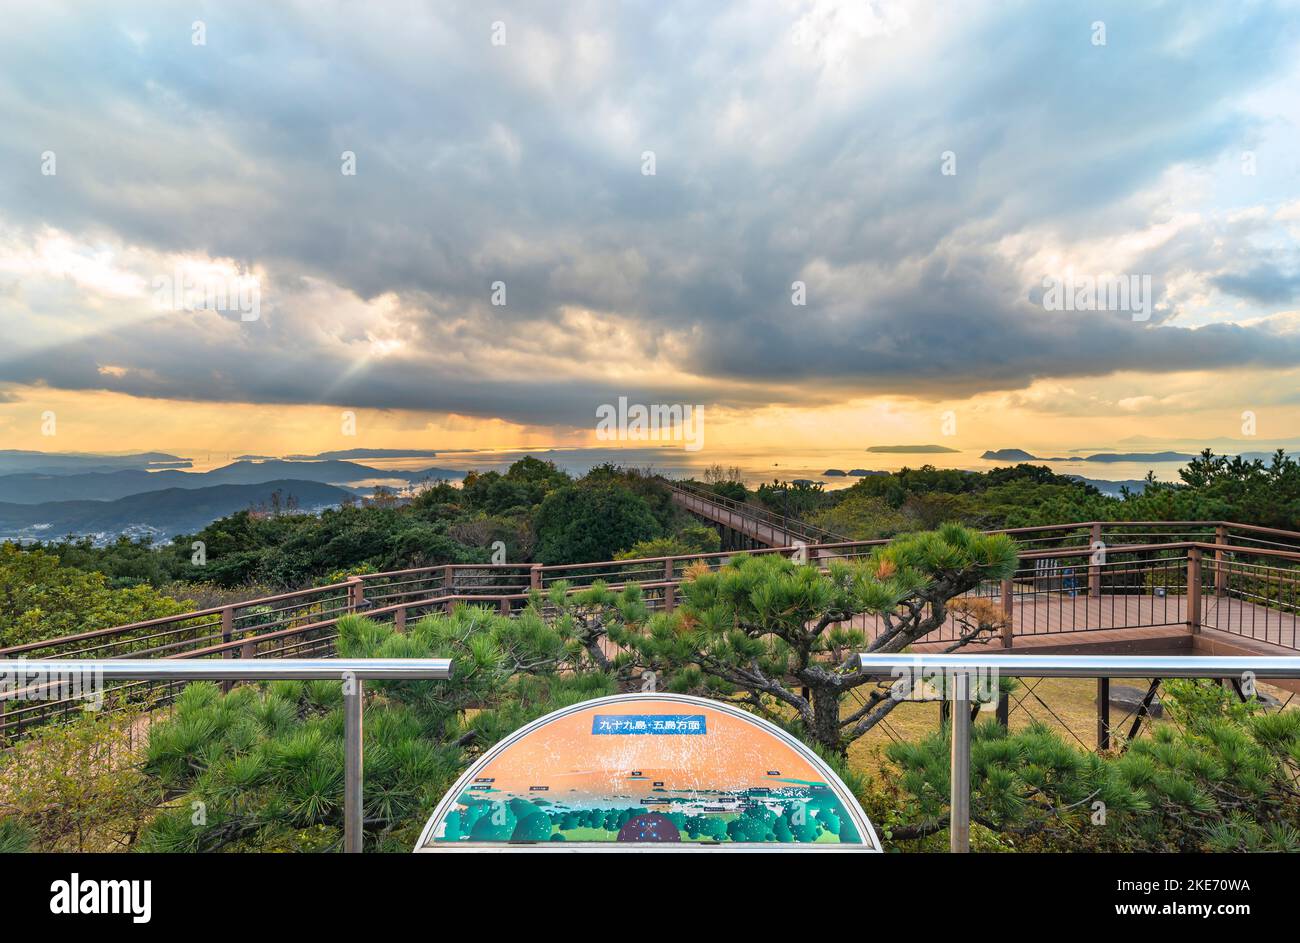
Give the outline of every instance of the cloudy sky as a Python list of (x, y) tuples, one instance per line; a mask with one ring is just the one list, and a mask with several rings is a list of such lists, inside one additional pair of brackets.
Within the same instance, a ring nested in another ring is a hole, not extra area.
[[(349, 447), (471, 447), (593, 443), (596, 408), (617, 401), (706, 404), (711, 447), (948, 441), (963, 448), (1239, 438), (1249, 410), (1260, 442), (1300, 437), (1300, 6), (1281, 2), (924, 2), (797, 0), (733, 3), (240, 2), (95, 5), (46, 1), (7, 9), (0, 60), (0, 447), (57, 450), (207, 448), (278, 453)], [(1150, 277), (1151, 311), (1048, 310), (1044, 279)], [(258, 286), (256, 320), (232, 304), (197, 310), (160, 300), (160, 288)], [(357, 437), (343, 436), (342, 411), (357, 414)]]

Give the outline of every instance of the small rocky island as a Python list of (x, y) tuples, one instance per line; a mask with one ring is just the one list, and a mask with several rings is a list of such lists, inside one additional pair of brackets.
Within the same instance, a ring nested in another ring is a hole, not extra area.
[(960, 450), (939, 445), (929, 444), (919, 445), (887, 445), (867, 447), (866, 451), (870, 453), (915, 454), (958, 453)]

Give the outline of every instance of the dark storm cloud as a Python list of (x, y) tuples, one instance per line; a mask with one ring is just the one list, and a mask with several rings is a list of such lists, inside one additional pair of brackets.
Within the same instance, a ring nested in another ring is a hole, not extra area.
[(1225, 292), (1265, 304), (1283, 304), (1291, 302), (1300, 296), (1300, 274), (1288, 274), (1269, 264), (1262, 264), (1244, 273), (1226, 274), (1214, 278), (1214, 284)]
[[(236, 259), (271, 271), (281, 304), (236, 339), (149, 320), (0, 359), (0, 380), (164, 397), (444, 410), (531, 422), (588, 421), (594, 405), (617, 397), (746, 405), (875, 392), (933, 396), (1022, 387), (1037, 377), (1300, 363), (1298, 340), (1260, 327), (1183, 328), (1169, 310), (1144, 323), (1116, 314), (1047, 312), (1026, 299), (1033, 286), (995, 244), (1033, 227), (1069, 242), (1123, 235), (1150, 222), (1130, 199), (1175, 165), (1210, 161), (1241, 140), (1252, 124), (1233, 104), (1288, 65), (1297, 22), (1284, 5), (1153, 4), (950, 6), (930, 19), (854, 39), (851, 9), (819, 17), (823, 33), (792, 51), (790, 35), (801, 15), (770, 6), (531, 4), (438, 3), (396, 11), (351, 4), (268, 5), (244, 3), (191, 11), (153, 7), (30, 6), (14, 13), (0, 44), (7, 130), (0, 140), (0, 221), (33, 232), (45, 224), (85, 239)], [(590, 357), (636, 364), (668, 349), (699, 379), (631, 389), (592, 370), (500, 376), (490, 333), (516, 340), (569, 308), (587, 308), (637, 326), (642, 347), (591, 351)], [(369, 300), (390, 293), (402, 299), (406, 349), (384, 362), (359, 363), (309, 325), (303, 279), (322, 279)], [(1259, 269), (1217, 279), (1223, 290), (1268, 303), (1294, 296), (1295, 282)], [(39, 153), (58, 152), (58, 178), (38, 177)], [(507, 282), (509, 306), (487, 307), (491, 283)], [(793, 280), (807, 282), (808, 306), (789, 304)], [(357, 153), (357, 176), (339, 174), (341, 151)], [(957, 176), (939, 175), (940, 153), (956, 152)], [(191, 46), (191, 20), (205, 20), (207, 46)], [(1091, 21), (1107, 21), (1107, 46), (1090, 43)], [(505, 21), (507, 46), (489, 44), (494, 19)], [(657, 175), (640, 174), (642, 150), (655, 151)]]

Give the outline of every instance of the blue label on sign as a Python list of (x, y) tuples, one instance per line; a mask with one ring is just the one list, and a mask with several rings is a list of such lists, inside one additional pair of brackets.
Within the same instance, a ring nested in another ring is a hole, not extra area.
[(704, 715), (595, 715), (593, 719), (592, 735), (706, 735), (706, 719)]

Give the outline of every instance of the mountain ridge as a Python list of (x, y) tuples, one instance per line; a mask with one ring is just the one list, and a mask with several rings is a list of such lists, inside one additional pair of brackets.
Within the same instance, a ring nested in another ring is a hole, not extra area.
[(278, 491), (283, 501), (293, 498), (302, 512), (337, 505), (354, 496), (352, 492), (329, 484), (295, 479), (280, 479), (256, 484), (224, 484), (195, 489), (170, 488), (134, 494), (110, 501), (78, 500), (45, 502), (37, 504), (0, 503), (0, 539), (39, 540), (56, 540), (66, 536), (98, 536), (131, 533), (170, 537), (199, 530), (212, 521), (263, 503), (270, 503)]
[(191, 490), (225, 484), (256, 485), (280, 479), (289, 479), (337, 485), (369, 479), (397, 479), (412, 483), (428, 478), (461, 479), (465, 473), (449, 469), (432, 467), (413, 471), (379, 469), (357, 463), (334, 460), (299, 462), (276, 459), (259, 462), (243, 460), (205, 472), (193, 472), (171, 469), (153, 471), (131, 468), (70, 474), (28, 472), (0, 475), (0, 503), (29, 504), (83, 500), (106, 501), (173, 488)]

